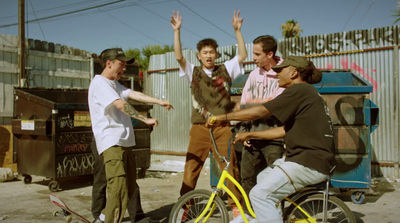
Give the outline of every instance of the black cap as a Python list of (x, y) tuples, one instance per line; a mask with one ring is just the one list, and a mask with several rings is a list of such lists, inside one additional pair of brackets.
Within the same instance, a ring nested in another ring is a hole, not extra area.
[(120, 48), (110, 48), (112, 49), (107, 49), (102, 52), (100, 56), (101, 56), (102, 61), (105, 62), (108, 60), (112, 60), (116, 59), (122, 61), (127, 62), (127, 64), (132, 64), (135, 60), (135, 58), (130, 57), (126, 57), (122, 49)]

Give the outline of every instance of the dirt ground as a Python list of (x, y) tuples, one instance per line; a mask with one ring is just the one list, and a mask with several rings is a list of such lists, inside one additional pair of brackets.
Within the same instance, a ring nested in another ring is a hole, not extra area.
[[(39, 176), (32, 176), (32, 183), (28, 184), (24, 184), (24, 178), (20, 176), (12, 181), (0, 183), (0, 223), (16, 222), (20, 223), (43, 222), (63, 222), (64, 219), (52, 216), (52, 212), (59, 209), (52, 204), (49, 198), (50, 191), (48, 187), (49, 179)], [(388, 223), (400, 222), (400, 182), (383, 179), (373, 179), (373, 187), (371, 191), (367, 193), (363, 204), (356, 204), (352, 203), (349, 195), (344, 194), (341, 197), (354, 213), (358, 222), (373, 223), (381, 222)], [(183, 173), (178, 173), (147, 171), (145, 178), (137, 180), (141, 190), (142, 206), (148, 217), (159, 222), (167, 222), (170, 210), (177, 199), (179, 195), (179, 191), (182, 180)], [(65, 201), (68, 206), (90, 220), (93, 220), (90, 212), (91, 200), (92, 181), (91, 177), (81, 177), (74, 179), (59, 180), (62, 190), (55, 193)], [(209, 169), (204, 169), (198, 182), (198, 188), (206, 189), (210, 189), (209, 182), (210, 182)], [(127, 215), (123, 222), (129, 222)], [(76, 220), (72, 222), (80, 222)]]

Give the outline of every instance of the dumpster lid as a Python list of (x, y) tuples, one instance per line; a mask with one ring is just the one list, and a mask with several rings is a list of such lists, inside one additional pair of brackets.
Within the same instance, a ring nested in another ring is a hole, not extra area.
[[(346, 69), (320, 69), (322, 72), (322, 78), (321, 82), (313, 85), (321, 93), (368, 93), (372, 92), (373, 88), (372, 84), (368, 81), (359, 75), (352, 72), (352, 70)], [(230, 91), (231, 95), (241, 95), (244, 86), (250, 73), (246, 73), (233, 81)]]
[(371, 93), (373, 88), (372, 84), (359, 75), (354, 73), (349, 70), (321, 70), (323, 74), (321, 82), (313, 85), (321, 93)]
[(49, 108), (56, 108), (60, 106), (64, 108), (69, 105), (80, 105), (84, 107), (88, 107), (88, 89), (67, 89), (45, 88), (26, 88), (14, 87), (14, 94), (17, 96)]

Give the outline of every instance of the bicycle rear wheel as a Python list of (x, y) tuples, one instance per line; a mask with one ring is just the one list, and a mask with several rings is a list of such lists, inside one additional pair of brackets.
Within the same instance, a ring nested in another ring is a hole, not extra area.
[[(210, 191), (200, 189), (198, 190), (194, 190), (180, 197), (171, 210), (169, 218), (169, 223), (194, 222), (197, 218), (202, 212), (206, 206), (210, 197), (212, 192)], [(210, 208), (215, 205), (215, 209), (212, 214), (207, 221), (213, 223), (229, 223), (229, 218), (228, 211), (225, 203), (219, 196), (215, 196), (212, 206)], [(204, 216), (206, 217), (208, 213)]]
[[(327, 213), (327, 222), (332, 223), (355, 223), (356, 221), (354, 214), (352, 212), (343, 201), (338, 198), (334, 196), (329, 196), (328, 202)], [(323, 194), (316, 194), (308, 197), (303, 201), (298, 204), (298, 206), (308, 213), (315, 222), (323, 222), (323, 215), (324, 217), (323, 208), (324, 198)], [(313, 222), (311, 221), (306, 221), (307, 217), (298, 207), (294, 207), (289, 209), (291, 211), (287, 214), (286, 223), (303, 222)]]

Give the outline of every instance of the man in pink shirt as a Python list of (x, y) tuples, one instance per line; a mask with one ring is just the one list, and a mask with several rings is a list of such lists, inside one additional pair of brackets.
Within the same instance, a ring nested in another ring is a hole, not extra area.
[[(279, 87), (278, 80), (276, 72), (272, 70), (272, 66), (275, 66), (283, 62), (281, 58), (275, 55), (277, 48), (277, 42), (274, 37), (268, 35), (264, 35), (256, 38), (253, 42), (253, 60), (256, 64), (257, 68), (251, 72), (243, 89), (240, 105), (240, 109), (246, 108), (264, 103), (273, 99), (280, 94), (285, 89)], [(283, 146), (283, 139), (275, 140), (259, 140), (253, 139), (244, 143), (244, 146), (240, 149), (242, 152), (242, 157), (240, 167), (241, 183), (248, 196), (250, 191), (256, 184), (256, 177), (260, 171), (273, 163), (277, 159), (282, 157), (284, 149)], [(274, 116), (251, 121), (240, 123), (238, 132), (260, 131), (283, 125)], [(240, 215), (233, 223), (237, 223), (244, 222)], [(251, 219), (250, 215), (247, 214), (246, 218)]]

